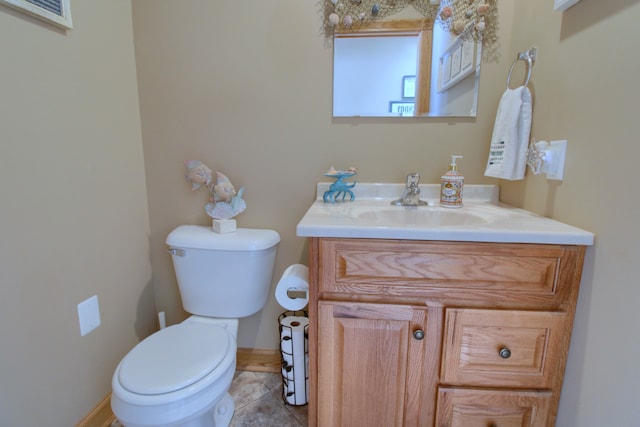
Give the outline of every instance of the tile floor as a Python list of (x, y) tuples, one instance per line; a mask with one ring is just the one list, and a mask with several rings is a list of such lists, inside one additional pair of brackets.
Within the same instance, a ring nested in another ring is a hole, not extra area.
[[(255, 426), (266, 427), (304, 427), (308, 426), (307, 405), (299, 406), (292, 406), (284, 403), (282, 397), (282, 380), (280, 374), (272, 373), (245, 371), (236, 371), (232, 384), (229, 391), (235, 402), (236, 409), (229, 427), (251, 427)], [(110, 427), (122, 427), (118, 421), (114, 421)]]
[(236, 408), (230, 427), (250, 427), (254, 426), (269, 427), (303, 427), (308, 426), (307, 405), (299, 406), (292, 406), (284, 403), (282, 396), (282, 380), (280, 374), (245, 371), (237, 371), (229, 391), (235, 402)]

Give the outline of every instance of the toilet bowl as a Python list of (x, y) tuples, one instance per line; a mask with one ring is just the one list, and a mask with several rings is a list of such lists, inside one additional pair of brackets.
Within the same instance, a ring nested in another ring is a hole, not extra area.
[(186, 427), (227, 426), (234, 412), (234, 404), (227, 392), (232, 381), (236, 365), (236, 342), (237, 320), (204, 318), (193, 316), (180, 324), (168, 327), (148, 337), (126, 355), (117, 367), (112, 380), (112, 408), (121, 423), (127, 427)]
[(160, 330), (142, 341), (123, 358), (113, 374), (111, 405), (113, 412), (120, 422), (127, 427), (227, 427), (233, 415), (234, 403), (228, 392), (236, 367), (238, 319), (252, 315), (262, 309), (266, 302), (272, 278), (277, 245), (281, 238), (274, 230), (242, 229), (226, 234), (214, 233), (211, 227), (184, 225), (172, 231), (167, 238), (175, 270), (183, 307), (193, 315), (181, 323)]

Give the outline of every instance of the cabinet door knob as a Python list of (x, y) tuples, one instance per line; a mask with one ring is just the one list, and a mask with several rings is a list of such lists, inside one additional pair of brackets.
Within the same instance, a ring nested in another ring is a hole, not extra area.
[(504, 359), (506, 359), (510, 358), (511, 354), (511, 350), (508, 348), (502, 348), (499, 352), (499, 356)]
[(417, 329), (419, 330), (414, 331), (413, 335), (416, 340), (422, 340), (425, 336), (425, 334), (423, 330)]

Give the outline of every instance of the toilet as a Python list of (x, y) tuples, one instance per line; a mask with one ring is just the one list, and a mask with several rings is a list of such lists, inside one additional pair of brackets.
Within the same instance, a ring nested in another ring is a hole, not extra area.
[(191, 316), (181, 323), (160, 330), (139, 343), (120, 362), (113, 375), (111, 405), (114, 414), (125, 427), (227, 427), (234, 413), (234, 403), (228, 392), (236, 367), (238, 319), (249, 316), (261, 310), (267, 301), (274, 268), (277, 246), (280, 240), (279, 234), (273, 230), (238, 228), (235, 232), (220, 234), (205, 226), (183, 225), (173, 230), (166, 239), (172, 258), (183, 306)]

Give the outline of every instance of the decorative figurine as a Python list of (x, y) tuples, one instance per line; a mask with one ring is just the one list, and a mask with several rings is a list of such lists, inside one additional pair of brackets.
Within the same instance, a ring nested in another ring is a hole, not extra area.
[(201, 186), (205, 186), (212, 195), (204, 209), (209, 216), (216, 220), (225, 220), (230, 219), (243, 212), (246, 208), (246, 204), (242, 197), (244, 190), (243, 186), (237, 193), (229, 178), (220, 172), (216, 172), (216, 183), (212, 184), (212, 173), (210, 169), (200, 161), (193, 160), (183, 162), (187, 168), (186, 180), (192, 184), (192, 191), (199, 189)]
[(326, 191), (323, 196), (323, 201), (333, 203), (337, 200), (345, 202), (348, 195), (349, 197), (349, 202), (355, 200), (355, 195), (351, 190), (356, 184), (355, 180), (349, 186), (344, 180), (357, 174), (357, 169), (353, 167), (348, 168), (346, 171), (340, 171), (336, 170), (332, 167), (323, 175), (336, 179), (336, 181), (330, 185), (329, 190)]
[(184, 161), (184, 163), (187, 168), (187, 173), (185, 177), (192, 185), (192, 191), (199, 189), (203, 185), (208, 187), (211, 182), (212, 176), (212, 171), (205, 165), (201, 162), (196, 160), (192, 160), (188, 161)]

